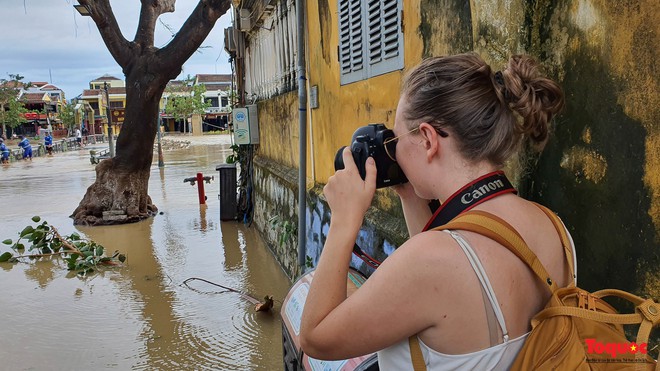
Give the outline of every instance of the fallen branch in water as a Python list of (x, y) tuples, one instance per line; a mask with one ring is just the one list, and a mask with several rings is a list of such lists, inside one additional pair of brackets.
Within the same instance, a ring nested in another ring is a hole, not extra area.
[(205, 279), (195, 277), (191, 277), (183, 281), (181, 285), (182, 285), (194, 291), (201, 292), (189, 286), (188, 282), (195, 280), (201, 281), (211, 285), (219, 287), (227, 291), (233, 292), (238, 294), (250, 302), (255, 305), (255, 311), (260, 312), (267, 312), (271, 310), (273, 306), (273, 297), (266, 295), (263, 302), (256, 298), (248, 294), (238, 290), (225, 286), (209, 281)]
[[(31, 219), (36, 225), (28, 225), (20, 232), (18, 240), (7, 239), (1, 242), (9, 247), (14, 251), (0, 252), (0, 263), (18, 263), (22, 258), (36, 259), (44, 257), (59, 257), (67, 263), (68, 270), (74, 271), (79, 275), (83, 277), (93, 272), (100, 266), (118, 266), (126, 260), (125, 256), (117, 251), (111, 256), (106, 256), (104, 247), (91, 240), (86, 240), (76, 233), (64, 236), (53, 226), (42, 220), (38, 215)], [(27, 249), (29, 254), (22, 254)]]

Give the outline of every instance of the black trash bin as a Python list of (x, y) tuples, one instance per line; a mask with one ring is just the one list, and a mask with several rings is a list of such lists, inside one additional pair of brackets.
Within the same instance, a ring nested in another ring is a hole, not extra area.
[(216, 166), (216, 170), (219, 171), (219, 185), (220, 191), (219, 195), (220, 205), (220, 220), (237, 220), (237, 173), (235, 164), (223, 164)]

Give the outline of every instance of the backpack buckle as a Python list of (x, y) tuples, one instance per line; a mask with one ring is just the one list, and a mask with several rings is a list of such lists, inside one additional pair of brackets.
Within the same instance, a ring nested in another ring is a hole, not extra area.
[(582, 290), (577, 292), (578, 298), (578, 308), (594, 311), (596, 311), (596, 298), (588, 292)]

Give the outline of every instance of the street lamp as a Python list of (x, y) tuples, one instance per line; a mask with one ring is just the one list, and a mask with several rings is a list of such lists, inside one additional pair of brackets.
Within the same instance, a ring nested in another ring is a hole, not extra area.
[(75, 3), (74, 7), (79, 13), (82, 16), (91, 16), (91, 13), (89, 9), (86, 5), (76, 4)]

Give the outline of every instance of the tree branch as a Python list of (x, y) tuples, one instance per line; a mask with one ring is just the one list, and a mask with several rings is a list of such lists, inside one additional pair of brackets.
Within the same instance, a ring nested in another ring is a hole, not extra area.
[(206, 38), (219, 18), (224, 15), (231, 5), (231, 0), (200, 0), (198, 4), (174, 38), (169, 44), (157, 52), (160, 61), (163, 61), (168, 66), (182, 66), (199, 47)]
[(160, 15), (167, 12), (174, 12), (174, 8), (175, 0), (141, 0), (142, 4), (139, 21), (134, 41), (140, 49), (150, 48), (154, 46), (154, 33), (157, 20)]
[(117, 63), (123, 68), (127, 67), (132, 61), (132, 54), (130, 51), (132, 44), (126, 40), (122, 34), (111, 7), (108, 0), (78, 0), (78, 3), (85, 6), (89, 9), (91, 17), (96, 24), (104, 42), (109, 51)]

